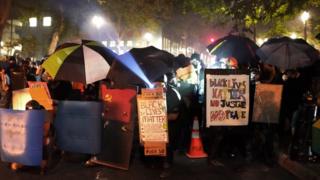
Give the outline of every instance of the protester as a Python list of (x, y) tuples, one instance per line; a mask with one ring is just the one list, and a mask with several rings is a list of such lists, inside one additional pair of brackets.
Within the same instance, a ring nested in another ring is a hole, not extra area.
[[(48, 132), (50, 128), (50, 122), (45, 122), (43, 131), (44, 129), (43, 147), (43, 159), (40, 166), (41, 167), (40, 172), (40, 174), (44, 174), (46, 171), (48, 164), (48, 148), (50, 141), (49, 134)], [(28, 110), (43, 110), (44, 108), (43, 106), (39, 104), (36, 100), (31, 100), (27, 102), (26, 105), (25, 109)], [(15, 162), (14, 162), (10, 164), (12, 171), (16, 171), (23, 167), (23, 165)]]
[(9, 108), (11, 103), (11, 87), (10, 89), (11, 82), (8, 74), (6, 70), (2, 67), (0, 67), (0, 80), (1, 84), (0, 89), (0, 108)]

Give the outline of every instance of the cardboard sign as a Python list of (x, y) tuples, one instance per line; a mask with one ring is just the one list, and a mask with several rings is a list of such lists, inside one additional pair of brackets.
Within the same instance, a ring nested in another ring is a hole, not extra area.
[(21, 111), (6, 109), (0, 109), (0, 116), (1, 124), (0, 128), (1, 146), (1, 157), (2, 161), (11, 162), (15, 162), (20, 163), (24, 165), (37, 166), (41, 164), (42, 157), (43, 135), (43, 128), (45, 116), (45, 111), (36, 110), (26, 111)]
[(146, 98), (165, 98), (164, 88), (163, 90), (163, 88), (159, 88), (149, 89), (143, 88), (145, 89), (141, 89), (141, 97)]
[(28, 102), (33, 99), (32, 98), (29, 91), (29, 88), (24, 88), (26, 89), (17, 90), (13, 91), (12, 94), (12, 101), (13, 109), (16, 110), (25, 110), (26, 108), (27, 101)]
[(145, 90), (147, 89), (141, 90), (142, 94), (137, 97), (138, 114), (139, 120), (139, 125), (140, 141), (145, 147), (145, 155), (152, 155), (165, 156), (166, 151), (165, 150), (165, 146), (168, 141), (168, 127), (167, 110), (166, 99), (163, 92), (162, 88), (157, 89), (151, 89)]
[(147, 156), (166, 156), (166, 143), (158, 142), (147, 142), (145, 143), (144, 144), (144, 154)]
[(29, 89), (32, 99), (36, 100), (37, 101), (47, 110), (53, 110), (52, 100), (48, 89), (47, 84), (46, 82), (34, 82), (28, 81)]
[(193, 71), (193, 65), (191, 64), (187, 66), (186, 67), (177, 69), (176, 72), (176, 76), (177, 78), (182, 80), (186, 80), (190, 78)]
[(279, 122), (279, 118), (281, 103), (282, 91), (283, 87), (282, 85), (268, 84), (257, 84), (256, 86), (253, 109), (253, 117), (252, 121), (254, 122), (265, 123), (277, 123)]
[(140, 142), (168, 142), (168, 128), (167, 117), (166, 100), (164, 99), (147, 98), (141, 98), (139, 95), (137, 101), (138, 106), (139, 122), (140, 138)]
[(206, 124), (207, 127), (214, 126), (243, 126), (248, 125), (249, 113), (249, 75), (245, 74), (241, 74), (235, 70), (236, 71), (228, 70), (224, 71), (220, 69), (217, 73), (213, 70), (211, 71), (206, 71)]

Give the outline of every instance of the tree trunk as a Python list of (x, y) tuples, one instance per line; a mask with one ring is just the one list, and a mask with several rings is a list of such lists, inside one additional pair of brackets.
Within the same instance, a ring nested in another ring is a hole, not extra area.
[(59, 11), (60, 9), (60, 19), (58, 28), (56, 29), (52, 35), (51, 41), (48, 49), (48, 55), (52, 54), (55, 50), (59, 41), (59, 38), (64, 29), (64, 17), (63, 13), (64, 13), (63, 7), (60, 3)]
[[(2, 41), (2, 37), (3, 31), (6, 25), (7, 20), (10, 14), (11, 7), (12, 3), (12, 0), (0, 0), (0, 42)], [(2, 48), (0, 43), (0, 51), (1, 53), (1, 48)]]

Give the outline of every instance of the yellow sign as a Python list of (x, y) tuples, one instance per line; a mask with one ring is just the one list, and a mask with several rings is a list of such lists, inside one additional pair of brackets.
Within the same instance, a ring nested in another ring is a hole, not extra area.
[(32, 82), (28, 81), (29, 89), (32, 99), (36, 100), (37, 101), (47, 110), (53, 110), (52, 100), (48, 89), (47, 84), (46, 82)]

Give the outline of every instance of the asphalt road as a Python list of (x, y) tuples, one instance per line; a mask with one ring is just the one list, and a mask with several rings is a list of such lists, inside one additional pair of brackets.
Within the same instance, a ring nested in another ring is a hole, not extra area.
[[(81, 180), (92, 180), (96, 179), (107, 180), (149, 180), (160, 179), (159, 175), (162, 171), (159, 164), (151, 165), (145, 165), (140, 159), (136, 158), (132, 162), (128, 171), (115, 169), (103, 166), (86, 167), (80, 162), (72, 162), (65, 160), (58, 161), (54, 166), (49, 169), (45, 175), (40, 175), (38, 168), (25, 168), (15, 172), (10, 169), (8, 164), (3, 162), (0, 163), (0, 180), (17, 180), (44, 179), (53, 180), (57, 179), (66, 180), (70, 180), (74, 179)], [(206, 180), (210, 179), (225, 180), (284, 180), (295, 180), (295, 177), (277, 165), (273, 167), (269, 167), (260, 162), (255, 161), (249, 163), (240, 158), (225, 158), (220, 161), (225, 165), (222, 167), (217, 167), (210, 165), (208, 165), (206, 159), (188, 159), (184, 154), (176, 154), (174, 164), (171, 169), (170, 176), (165, 179), (180, 180), (178, 179), (189, 180)]]

